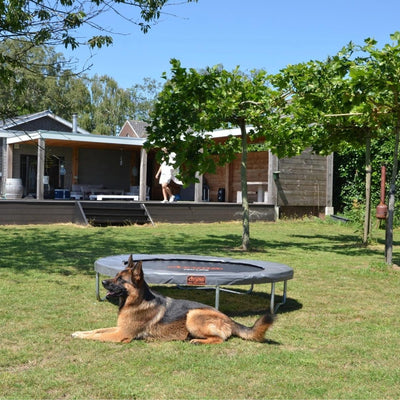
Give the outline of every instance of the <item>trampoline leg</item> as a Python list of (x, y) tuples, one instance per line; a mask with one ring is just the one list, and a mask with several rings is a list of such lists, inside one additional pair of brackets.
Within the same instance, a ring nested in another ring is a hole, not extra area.
[(275, 312), (274, 301), (275, 303), (275, 282), (272, 282), (271, 284), (271, 288), (270, 305), (270, 310), (273, 315)]
[(218, 311), (219, 307), (219, 302), (220, 292), (220, 288), (218, 284), (215, 288), (215, 307)]
[(284, 281), (284, 285), (283, 300), (281, 304), (285, 304), (286, 303), (287, 295), (287, 281)]
[(96, 297), (98, 301), (104, 301), (105, 299), (105, 297), (103, 298), (100, 297), (100, 276), (98, 272), (96, 272)]
[(271, 285), (271, 294), (270, 307), (271, 313), (276, 313), (278, 309), (280, 306), (285, 304), (287, 299), (287, 282), (285, 279), (284, 283), (283, 294), (282, 298), (282, 302), (275, 305), (274, 303), (275, 301), (275, 282), (272, 282)]

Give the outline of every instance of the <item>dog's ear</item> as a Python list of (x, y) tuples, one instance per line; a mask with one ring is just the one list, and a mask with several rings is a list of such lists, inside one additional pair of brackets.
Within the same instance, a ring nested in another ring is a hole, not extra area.
[(132, 281), (136, 281), (137, 282), (143, 279), (144, 277), (142, 266), (142, 261), (137, 261), (139, 262), (133, 263), (133, 267), (131, 269)]
[(131, 278), (132, 282), (139, 282), (139, 281), (144, 279), (144, 276), (142, 266), (142, 261), (140, 261), (134, 262), (133, 259), (132, 254), (131, 254), (128, 259), (126, 269), (130, 270)]
[(132, 254), (131, 254), (128, 259), (128, 260), (126, 268), (132, 269), (133, 267), (134, 269), (134, 264)]

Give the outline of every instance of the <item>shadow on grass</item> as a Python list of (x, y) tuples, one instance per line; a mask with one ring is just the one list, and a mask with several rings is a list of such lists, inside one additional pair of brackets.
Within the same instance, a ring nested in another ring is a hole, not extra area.
[[(29, 270), (37, 270), (68, 275), (75, 271), (79, 273), (92, 274), (94, 261), (99, 258), (112, 255), (133, 253), (156, 254), (164, 253), (179, 254), (210, 254), (210, 248), (214, 253), (219, 251), (225, 253), (227, 248), (234, 248), (240, 244), (238, 235), (230, 235), (218, 236), (210, 235), (205, 239), (199, 239), (192, 235), (184, 233), (175, 233), (171, 235), (165, 232), (159, 235), (153, 235), (149, 238), (149, 232), (144, 239), (139, 236), (124, 236), (106, 228), (102, 230), (82, 229), (69, 230), (59, 229), (46, 230), (42, 232), (36, 228), (27, 227), (23, 230), (16, 230), (12, 234), (0, 239), (0, 251), (2, 255), (0, 259), (0, 268), (10, 268), (19, 273), (23, 273)], [(266, 246), (266, 241), (253, 241), (258, 246)]]
[[(95, 260), (101, 257), (119, 254), (137, 253), (154, 254), (159, 253), (213, 255), (221, 254), (234, 257), (247, 258), (251, 259), (253, 254), (257, 254), (258, 259), (268, 259), (269, 254), (277, 255), (281, 251), (286, 252), (301, 249), (312, 252), (317, 251), (326, 253), (326, 257), (336, 254), (351, 256), (353, 253), (359, 255), (361, 250), (364, 256), (378, 255), (382, 252), (375, 248), (362, 248), (357, 234), (351, 235), (336, 234), (326, 235), (315, 233), (307, 235), (295, 234), (274, 239), (274, 235), (265, 240), (255, 238), (251, 239), (252, 250), (246, 253), (235, 251), (241, 243), (240, 235), (231, 233), (221, 235), (209, 234), (198, 237), (193, 233), (160, 231), (144, 228), (142, 238), (140, 229), (135, 230), (133, 235), (130, 230), (100, 229), (53, 228), (41, 230), (35, 227), (26, 227), (22, 229), (11, 229), (9, 234), (2, 234), (0, 238), (0, 268), (12, 268), (15, 272), (22, 273), (31, 270), (37, 270), (68, 275), (75, 273), (93, 274), (93, 265)], [(398, 241), (393, 245), (399, 245)]]
[[(255, 291), (247, 294), (245, 290), (234, 288), (241, 292), (238, 294), (220, 291), (220, 295), (219, 310), (224, 313), (232, 317), (243, 317), (260, 315), (266, 312), (270, 305), (270, 294), (265, 292)], [(215, 290), (211, 289), (202, 289), (198, 290), (188, 289), (183, 289), (176, 287), (157, 286), (151, 286), (151, 289), (163, 295), (178, 299), (185, 299), (195, 301), (215, 307)], [(296, 311), (302, 308), (302, 304), (296, 300), (288, 297), (285, 304), (278, 308), (277, 314), (281, 314)], [(279, 304), (283, 301), (283, 297), (275, 294), (275, 304)]]
[[(320, 234), (306, 235), (294, 234), (289, 237), (293, 239), (291, 242), (286, 241), (282, 242), (268, 242), (268, 247), (275, 250), (282, 248), (287, 249), (294, 248), (300, 248), (309, 251), (322, 251), (335, 254), (346, 255), (359, 254), (361, 248), (364, 255), (367, 256), (381, 254), (381, 251), (375, 248), (363, 246), (360, 238), (356, 235), (347, 235), (343, 234), (331, 235), (324, 235)], [(378, 240), (378, 244), (384, 244), (384, 241)], [(395, 246), (400, 244), (400, 242), (394, 242), (393, 245)]]

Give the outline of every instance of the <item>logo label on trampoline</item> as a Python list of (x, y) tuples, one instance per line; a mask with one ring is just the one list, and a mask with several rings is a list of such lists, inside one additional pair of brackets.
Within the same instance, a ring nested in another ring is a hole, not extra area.
[(193, 276), (189, 275), (191, 276), (187, 276), (187, 285), (192, 285), (201, 286), (206, 284), (206, 277), (204, 276)]

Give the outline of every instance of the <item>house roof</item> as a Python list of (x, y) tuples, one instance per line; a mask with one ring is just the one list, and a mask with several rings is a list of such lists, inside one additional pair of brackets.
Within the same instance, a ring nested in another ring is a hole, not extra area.
[[(72, 124), (48, 110), (42, 112), (13, 118), (0, 123), (0, 137), (7, 138), (7, 143), (12, 144), (33, 141), (43, 138), (47, 141), (51, 141), (56, 145), (63, 141), (63, 145), (78, 143), (96, 144), (98, 146), (117, 145), (124, 146), (143, 146), (147, 137), (147, 133), (146, 129), (148, 123), (141, 121), (131, 120), (127, 120), (123, 126), (118, 136), (112, 136), (92, 134), (78, 127), (78, 133), (72, 133)], [(29, 123), (34, 124), (34, 122), (43, 118), (50, 118), (68, 128), (68, 131), (59, 131), (40, 129), (24, 129), (18, 128), (22, 126), (26, 127)], [(221, 138), (240, 135), (240, 128), (231, 128), (202, 133), (203, 135), (215, 138)], [(248, 131), (252, 128), (247, 128)]]
[(40, 130), (31, 132), (10, 131), (14, 134), (8, 137), (7, 142), (9, 144), (14, 144), (39, 140), (44, 138), (49, 145), (60, 145), (61, 141), (63, 146), (68, 145), (81, 144), (90, 144), (91, 146), (96, 145), (100, 147), (105, 146), (119, 146), (122, 148), (132, 146), (143, 146), (145, 139), (141, 138), (110, 136), (104, 135), (71, 133), (67, 132), (51, 131)]
[[(18, 129), (18, 127), (35, 121), (44, 118), (49, 118), (63, 125), (67, 128), (69, 128), (72, 133), (73, 126), (72, 122), (70, 122), (56, 115), (50, 110), (46, 110), (41, 112), (10, 118), (4, 121), (0, 121), (0, 130), (24, 130), (22, 129)], [(77, 126), (77, 132), (80, 134), (89, 134), (89, 132)]]
[[(150, 125), (146, 122), (134, 120), (127, 120), (124, 124), (120, 131), (119, 136), (122, 137), (133, 137), (146, 138), (147, 134), (146, 127)], [(222, 138), (230, 136), (241, 136), (240, 128), (234, 127), (236, 128), (220, 129), (215, 131), (209, 132), (204, 132), (203, 135), (206, 136), (210, 136), (213, 138)], [(247, 133), (253, 128), (251, 127), (247, 127)]]
[[(240, 128), (230, 128), (228, 129), (222, 129), (210, 132), (205, 132), (204, 135), (206, 136), (210, 136), (213, 138), (222, 138), (230, 136), (240, 136), (241, 134)], [(249, 131), (249, 129), (246, 130)]]
[[(42, 112), (13, 118), (0, 123), (0, 137), (6, 138), (8, 144), (15, 144), (36, 141), (41, 138), (46, 140), (46, 144), (58, 146), (71, 146), (78, 145), (82, 146), (89, 145), (92, 147), (114, 147), (118, 146), (121, 148), (133, 146), (142, 146), (146, 138), (109, 136), (92, 134), (78, 127), (76, 133), (72, 133), (72, 123), (54, 115), (51, 111), (47, 110)], [(41, 120), (48, 118), (62, 125), (61, 130), (47, 130), (42, 128), (43, 124)], [(66, 126), (66, 130), (62, 129)]]
[[(204, 132), (200, 133), (205, 137), (210, 137), (215, 139), (222, 138), (227, 138), (230, 136), (239, 136), (241, 135), (241, 131), (239, 127), (233, 127), (235, 128), (220, 129), (213, 131), (208, 132)], [(251, 133), (249, 132), (255, 128), (252, 126), (247, 126), (246, 129), (246, 133)]]
[(1, 130), (1, 127), (0, 130), (0, 138), (6, 138), (11, 137), (15, 135), (14, 133), (9, 131)]
[(132, 120), (127, 120), (124, 124), (119, 134), (120, 137), (127, 137), (125, 136), (143, 138), (147, 137), (147, 133), (146, 128), (148, 125), (148, 123), (142, 121)]

